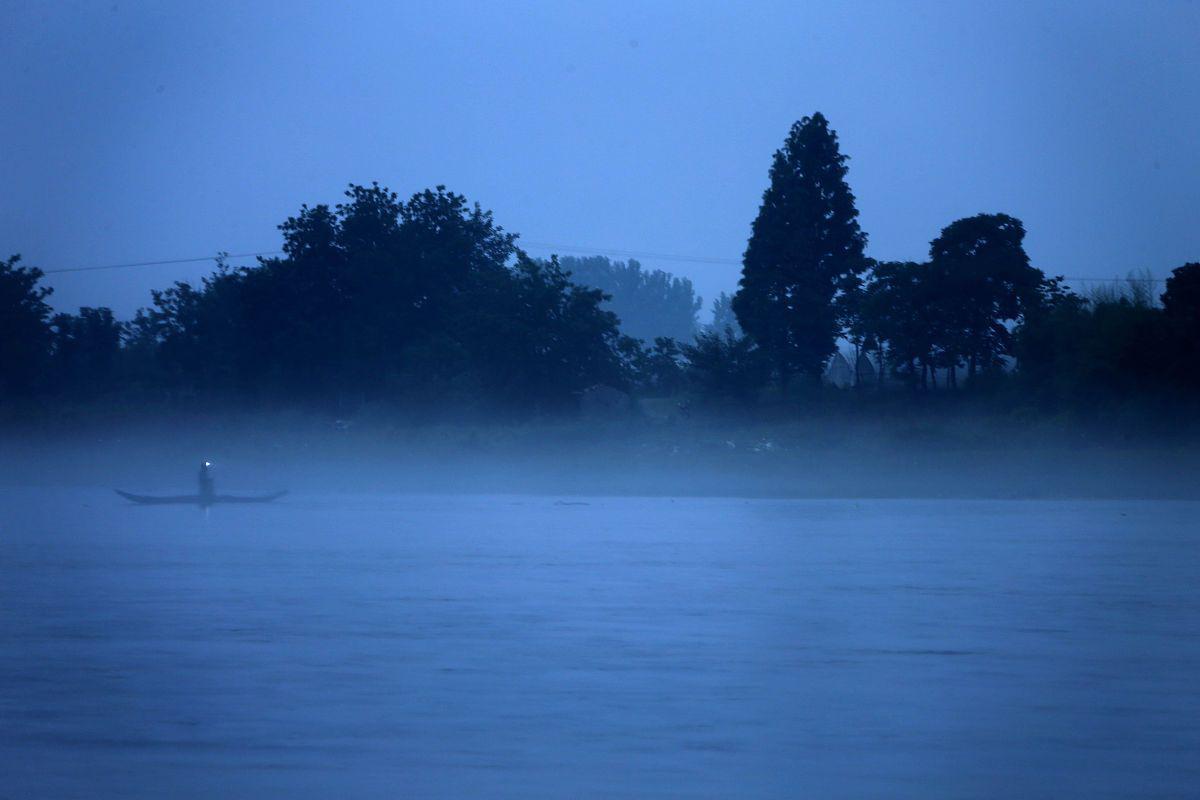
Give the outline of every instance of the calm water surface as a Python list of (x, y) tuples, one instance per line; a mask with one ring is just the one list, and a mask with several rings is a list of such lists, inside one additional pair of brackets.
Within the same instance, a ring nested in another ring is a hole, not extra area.
[(1184, 798), (1200, 794), (1200, 504), (1155, 502), (773, 501), (726, 499), (589, 499), (581, 506), (550, 497), (300, 496), (266, 507), (131, 507), (104, 491), (7, 490), (0, 499), (0, 798), (320, 798), (449, 797)]

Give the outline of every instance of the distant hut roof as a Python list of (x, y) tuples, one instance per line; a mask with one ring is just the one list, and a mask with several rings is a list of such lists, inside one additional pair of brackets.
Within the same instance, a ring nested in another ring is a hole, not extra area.
[(843, 353), (837, 352), (832, 356), (827, 365), (823, 377), (827, 384), (840, 388), (844, 388), (854, 385), (854, 373)]

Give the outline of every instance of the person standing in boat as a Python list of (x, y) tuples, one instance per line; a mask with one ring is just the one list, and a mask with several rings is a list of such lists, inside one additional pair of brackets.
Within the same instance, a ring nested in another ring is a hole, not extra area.
[(203, 461), (198, 475), (199, 489), (199, 502), (205, 505), (212, 504), (215, 500), (215, 494), (214, 481), (210, 471), (211, 463), (206, 460)]

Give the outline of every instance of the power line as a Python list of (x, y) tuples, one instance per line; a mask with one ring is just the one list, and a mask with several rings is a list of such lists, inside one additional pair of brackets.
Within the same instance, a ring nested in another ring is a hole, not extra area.
[(1165, 279), (1150, 277), (1127, 277), (1123, 278), (1117, 277), (1110, 278), (1080, 277), (1062, 276), (1062, 281), (1091, 282), (1144, 283), (1164, 283)]
[[(591, 253), (685, 263), (711, 264), (741, 266), (742, 261), (738, 259), (704, 256), (694, 256), (621, 249), (617, 248), (575, 245), (527, 240), (523, 244), (539, 248), (580, 253)], [(66, 268), (41, 270), (45, 274), (58, 274), (170, 265), (214, 261), (220, 258), (233, 259), (281, 255), (283, 250), (272, 250), (214, 256), (196, 257)], [(1165, 279), (1149, 277), (1117, 277), (1109, 278), (1074, 276), (1062, 276), (1064, 281), (1099, 283), (1115, 283), (1136, 282), (1163, 283)]]
[(41, 270), (45, 274), (55, 274), (120, 269), (138, 267), (143, 267), (214, 261), (220, 258), (232, 259), (282, 254), (281, 250), (233, 254), (222, 254), (217, 256), (194, 257), (152, 261), (136, 262), (80, 267)]
[[(583, 253), (592, 253), (690, 263), (702, 263), (740, 266), (742, 262), (738, 259), (658, 253), (611, 248), (532, 241), (523, 241), (518, 243), (540, 248)], [(219, 257), (231, 259), (277, 255), (282, 254), (283, 250), (273, 250), (215, 256), (195, 257), (65, 268), (41, 270), (45, 274), (56, 274), (195, 263), (214, 261)]]

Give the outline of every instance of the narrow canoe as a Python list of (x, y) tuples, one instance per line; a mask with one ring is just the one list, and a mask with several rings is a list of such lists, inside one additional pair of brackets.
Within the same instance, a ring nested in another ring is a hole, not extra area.
[(137, 495), (119, 490), (113, 490), (120, 496), (134, 503), (145, 505), (181, 504), (206, 505), (217, 503), (264, 503), (273, 501), (287, 494), (287, 490), (263, 495), (252, 496), (216, 495), (211, 500), (207, 500), (198, 495), (156, 496)]

